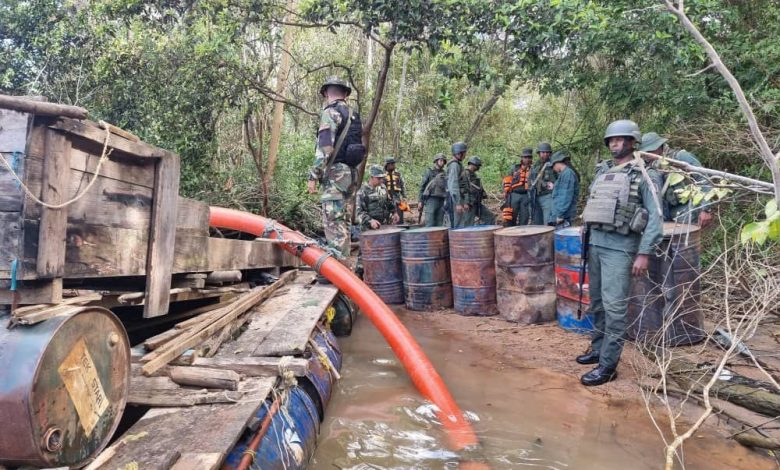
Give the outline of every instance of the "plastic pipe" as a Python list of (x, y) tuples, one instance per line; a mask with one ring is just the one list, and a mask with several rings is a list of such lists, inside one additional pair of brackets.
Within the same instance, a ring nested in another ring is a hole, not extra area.
[[(348, 268), (332, 257), (328, 257), (324, 251), (317, 247), (291, 244), (281, 244), (282, 248), (299, 257), (306, 264), (313, 267), (320, 263), (319, 272), (355, 302), (381, 333), (403, 365), (419, 392), (437, 406), (437, 415), (447, 433), (448, 439), (452, 448), (458, 451), (478, 446), (478, 439), (471, 425), (465, 418), (440, 376), (411, 334), (390, 308)], [(263, 237), (281, 239), (292, 242), (305, 242), (309, 241), (305, 236), (264, 217), (240, 211), (217, 207), (211, 207), (209, 224), (213, 227), (231, 229)]]

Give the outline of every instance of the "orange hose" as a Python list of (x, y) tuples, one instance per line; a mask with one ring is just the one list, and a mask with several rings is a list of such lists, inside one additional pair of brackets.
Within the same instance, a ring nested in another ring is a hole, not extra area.
[[(305, 264), (314, 267), (320, 259), (320, 273), (329, 280), (356, 303), (381, 333), (403, 365), (419, 392), (438, 407), (437, 415), (447, 433), (451, 446), (459, 451), (479, 444), (476, 434), (449, 392), (442, 379), (411, 334), (390, 308), (348, 268), (332, 257), (328, 257), (321, 261), (324, 251), (314, 246), (303, 247), (283, 244), (282, 248), (299, 257)], [(209, 224), (213, 227), (230, 229), (261, 236), (269, 229), (268, 238), (280, 238), (294, 242), (304, 242), (308, 239), (298, 232), (277, 224), (266, 218), (245, 212), (217, 207), (211, 207)]]
[[(249, 443), (245, 452), (241, 460), (235, 470), (245, 470), (250, 467), (255, 458), (255, 455), (259, 448), (263, 438), (267, 433), (273, 418), (279, 409), (282, 401), (281, 397), (277, 397), (273, 402), (262, 422), (260, 427)], [(224, 467), (223, 470), (228, 468)]]

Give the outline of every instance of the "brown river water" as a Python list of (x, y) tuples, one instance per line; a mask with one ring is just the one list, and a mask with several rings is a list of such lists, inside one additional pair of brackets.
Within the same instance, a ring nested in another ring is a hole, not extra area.
[[(471, 419), (483, 445), (478, 454), (492, 469), (609, 470), (663, 469), (663, 442), (641, 401), (631, 399), (609, 400), (580, 386), (577, 377), (538, 369), (523, 368), (523, 364), (498, 371), (481, 345), (468, 343), (442, 331), (417, 314), (404, 313), (401, 318), (424, 349), (461, 407)], [(462, 457), (448, 449), (430, 404), (417, 393), (389, 346), (366, 318), (360, 316), (350, 338), (339, 338), (344, 357), (341, 381), (337, 384), (320, 433), (317, 450), (309, 467), (317, 470), (336, 469), (362, 470), (377, 469), (457, 469)], [(713, 429), (709, 428), (695, 435), (683, 449), (686, 469), (777, 469), (771, 461), (717, 435)]]

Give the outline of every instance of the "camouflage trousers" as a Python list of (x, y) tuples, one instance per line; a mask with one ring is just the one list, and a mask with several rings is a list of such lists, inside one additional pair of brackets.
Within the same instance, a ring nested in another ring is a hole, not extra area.
[(350, 202), (356, 188), (356, 171), (345, 164), (335, 163), (326, 173), (320, 182), (322, 190), (321, 201), (322, 207), (323, 227), (328, 246), (346, 257), (350, 255), (351, 209)]

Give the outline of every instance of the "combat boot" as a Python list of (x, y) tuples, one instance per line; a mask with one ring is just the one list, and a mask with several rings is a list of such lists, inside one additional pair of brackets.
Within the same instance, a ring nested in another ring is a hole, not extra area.
[(580, 355), (575, 358), (576, 362), (583, 365), (596, 364), (599, 362), (599, 354), (592, 350), (587, 353)]
[(617, 373), (615, 368), (609, 368), (602, 366), (598, 366), (581, 377), (581, 383), (586, 386), (597, 386), (611, 381), (617, 379)]

